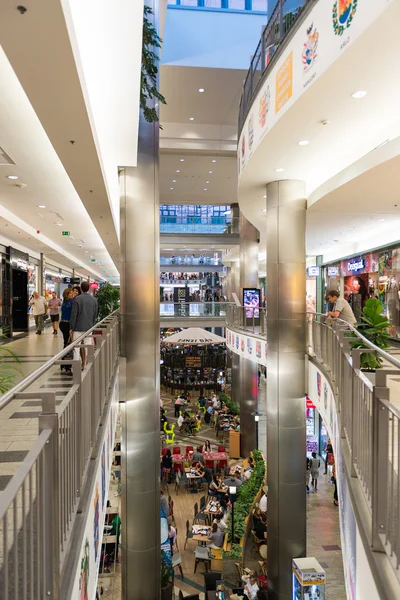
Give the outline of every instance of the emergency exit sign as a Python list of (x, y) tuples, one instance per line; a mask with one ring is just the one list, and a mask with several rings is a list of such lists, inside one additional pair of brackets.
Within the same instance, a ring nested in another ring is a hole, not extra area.
[(62, 235), (65, 236), (70, 236), (70, 232), (68, 231), (62, 231)]

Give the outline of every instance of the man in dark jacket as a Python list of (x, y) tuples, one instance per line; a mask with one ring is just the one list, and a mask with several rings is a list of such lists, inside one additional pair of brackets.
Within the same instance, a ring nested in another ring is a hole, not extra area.
[[(82, 294), (76, 297), (73, 304), (70, 325), (70, 331), (73, 341), (80, 337), (84, 333), (94, 327), (97, 318), (98, 310), (98, 304), (96, 299), (88, 293), (90, 287), (88, 282), (84, 281), (81, 285)], [(84, 339), (84, 345), (93, 345), (93, 339), (91, 336)], [(86, 364), (86, 351), (81, 352), (82, 366), (84, 368)], [(74, 348), (74, 359), (79, 360), (79, 348)]]

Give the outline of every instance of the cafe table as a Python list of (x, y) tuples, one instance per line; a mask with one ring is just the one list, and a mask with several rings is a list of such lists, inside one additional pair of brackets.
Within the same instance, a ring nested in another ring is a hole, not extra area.
[(211, 500), (207, 505), (203, 511), (204, 514), (208, 515), (209, 521), (211, 524), (211, 519), (217, 515), (220, 511), (220, 502), (219, 502), (215, 500)]
[[(192, 528), (193, 537), (191, 539), (195, 541), (197, 541), (203, 544), (207, 543), (208, 539), (208, 535), (209, 535), (211, 531), (211, 527), (210, 526), (198, 525), (193, 525)], [(204, 533), (199, 533), (200, 531)]]
[(192, 472), (190, 468), (186, 468), (184, 469), (186, 477), (186, 478), (189, 484), (189, 488), (190, 487), (190, 483), (194, 488), (194, 483), (198, 480), (202, 479), (202, 476)]

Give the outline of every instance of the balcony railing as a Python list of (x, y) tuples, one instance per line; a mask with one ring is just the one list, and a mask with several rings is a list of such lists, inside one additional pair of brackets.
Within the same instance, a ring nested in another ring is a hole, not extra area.
[(228, 305), (226, 323), (227, 327), (231, 327), (236, 330), (243, 331), (253, 334), (262, 336), (266, 336), (266, 309), (262, 307), (248, 307), (238, 306), (232, 303)]
[(226, 316), (227, 312), (227, 308), (231, 305), (226, 302), (197, 302), (170, 303), (162, 302), (160, 305), (160, 317), (192, 318), (194, 319), (203, 317), (205, 318), (216, 317), (220, 318)]
[(233, 217), (229, 219), (230, 220), (220, 217), (211, 217), (206, 219), (194, 216), (192, 217), (189, 216), (184, 218), (172, 217), (160, 217), (160, 234), (167, 233), (180, 234), (184, 233), (197, 234), (225, 235), (234, 234), (239, 235), (239, 218)]
[(214, 258), (202, 256), (203, 257), (177, 256), (168, 257), (160, 256), (160, 265), (163, 266), (173, 265), (188, 266), (197, 266), (202, 267), (206, 266), (210, 267), (208, 271), (212, 270), (212, 266), (222, 265), (222, 261), (220, 257), (216, 259)]
[[(118, 316), (115, 314), (105, 319), (31, 374), (0, 398), (0, 411), (6, 408), (13, 400), (40, 400), (42, 410), (38, 414), (38, 430), (37, 439), (0, 497), (0, 596), (3, 600), (22, 598), (60, 598), (62, 588), (61, 577), (69, 551), (69, 546), (79, 505), (84, 495), (88, 476), (90, 459), (95, 458), (96, 442), (111, 383), (115, 374), (119, 349), (119, 335)], [(57, 384), (39, 387), (45, 376), (53, 375), (62, 365), (70, 365), (72, 369), (71, 385), (60, 405), (56, 403)], [(81, 360), (70, 360), (65, 357), (72, 349), (84, 347), (87, 354), (87, 365), (82, 371)], [(82, 345), (87, 337), (94, 337), (94, 345)]]
[(278, 0), (269, 17), (268, 22), (262, 33), (261, 38), (251, 61), (249, 70), (244, 83), (239, 110), (238, 127), (238, 137), (239, 137), (245, 120), (252, 103), (254, 97), (258, 90), (259, 85), (269, 69), (272, 58), (284, 41), (290, 31), (305, 8), (319, 0)]

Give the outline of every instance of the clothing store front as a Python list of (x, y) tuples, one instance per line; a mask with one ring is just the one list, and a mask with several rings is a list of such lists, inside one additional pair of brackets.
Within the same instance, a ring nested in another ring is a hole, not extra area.
[(384, 251), (379, 253), (379, 294), (378, 296), (384, 307), (384, 313), (388, 318), (391, 323), (391, 328), (390, 333), (393, 338), (400, 338), (400, 247)]

